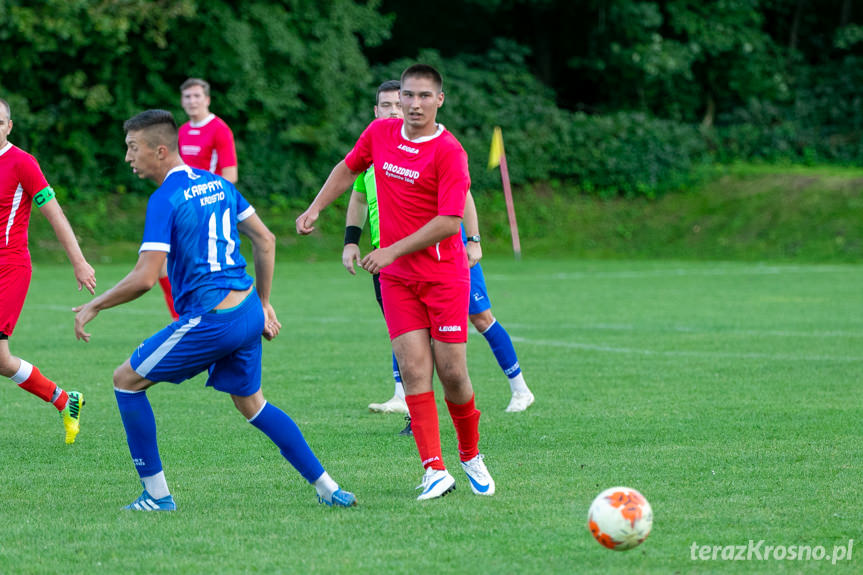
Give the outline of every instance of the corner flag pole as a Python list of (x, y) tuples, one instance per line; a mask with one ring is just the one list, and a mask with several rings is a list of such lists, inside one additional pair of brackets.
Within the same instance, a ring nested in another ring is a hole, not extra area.
[(491, 169), (499, 165), (500, 169), (507, 211), (511, 234), (514, 253), (517, 260), (521, 260), (521, 250), (517, 224), (508, 171), (504, 148), (503, 139), (501, 128), (496, 126), (494, 130), (490, 151), (488, 167)]

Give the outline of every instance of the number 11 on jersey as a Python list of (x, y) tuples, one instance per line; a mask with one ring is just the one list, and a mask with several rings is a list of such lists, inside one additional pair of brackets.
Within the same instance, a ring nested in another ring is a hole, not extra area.
[(208, 261), (211, 272), (221, 271), (222, 265), (218, 258), (218, 252), (219, 232), (221, 231), (223, 241), (227, 244), (225, 249), (224, 258), (225, 265), (234, 265), (234, 261), (231, 255), (234, 251), (235, 247), (235, 243), (231, 235), (231, 216), (230, 209), (226, 209), (222, 215), (221, 222), (221, 227), (218, 225), (216, 213), (211, 214), (208, 223)]

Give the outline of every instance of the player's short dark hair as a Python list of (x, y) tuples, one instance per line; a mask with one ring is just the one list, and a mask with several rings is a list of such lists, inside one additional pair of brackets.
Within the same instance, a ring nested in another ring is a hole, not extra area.
[(379, 97), (381, 93), (386, 92), (399, 91), (401, 85), (399, 80), (389, 80), (384, 82), (378, 87), (376, 95), (375, 104), (378, 105), (379, 103)]
[(401, 76), (401, 84), (403, 84), (407, 78), (417, 77), (418, 78), (426, 78), (432, 80), (436, 87), (438, 92), (442, 91), (443, 80), (439, 72), (432, 66), (424, 64), (414, 64), (404, 70)]
[(11, 121), (11, 108), (9, 104), (5, 99), (1, 98), (0, 99), (0, 105), (3, 105), (6, 109), (7, 115), (9, 120), (10, 119)]
[(170, 151), (178, 151), (178, 129), (175, 119), (169, 110), (151, 109), (140, 113), (127, 120), (123, 126), (125, 134), (131, 131), (144, 131), (144, 139), (151, 148), (155, 148), (161, 145), (166, 145)]
[(190, 77), (181, 84), (180, 89), (181, 93), (187, 89), (194, 86), (201, 86), (203, 89), (205, 95), (209, 97), (210, 95), (210, 84), (206, 81), (200, 78)]

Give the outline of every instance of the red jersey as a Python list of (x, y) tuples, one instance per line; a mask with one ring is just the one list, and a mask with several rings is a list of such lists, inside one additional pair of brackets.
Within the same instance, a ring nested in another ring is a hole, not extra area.
[(33, 197), (41, 191), (49, 186), (35, 158), (31, 155), (10, 143), (0, 150), (0, 264), (9, 264), (30, 265), (30, 256), (28, 248), (28, 229)]
[(180, 156), (186, 164), (194, 168), (203, 169), (222, 176), (223, 168), (237, 166), (237, 160), (233, 133), (226, 123), (211, 113), (204, 121), (199, 124), (188, 122), (180, 126), (178, 138)]
[[(347, 167), (355, 172), (361, 172), (374, 164), (380, 223), (380, 246), (387, 247), (418, 230), (438, 215), (463, 217), (466, 195), (470, 187), (467, 154), (455, 137), (440, 124), (435, 135), (408, 141), (403, 131), (403, 119), (387, 118), (373, 121), (361, 135), (355, 146), (345, 159)], [(458, 233), (435, 244), (399, 258), (380, 272), (410, 280), (429, 281), (445, 281), (451, 279), (469, 280), (469, 271), (465, 249)]]

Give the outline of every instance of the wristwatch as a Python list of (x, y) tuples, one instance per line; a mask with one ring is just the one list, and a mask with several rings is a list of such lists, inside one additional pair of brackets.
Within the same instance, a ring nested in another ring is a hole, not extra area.
[(469, 236), (466, 238), (468, 242), (471, 242), (480, 243), (481, 238), (479, 234), (471, 236)]

